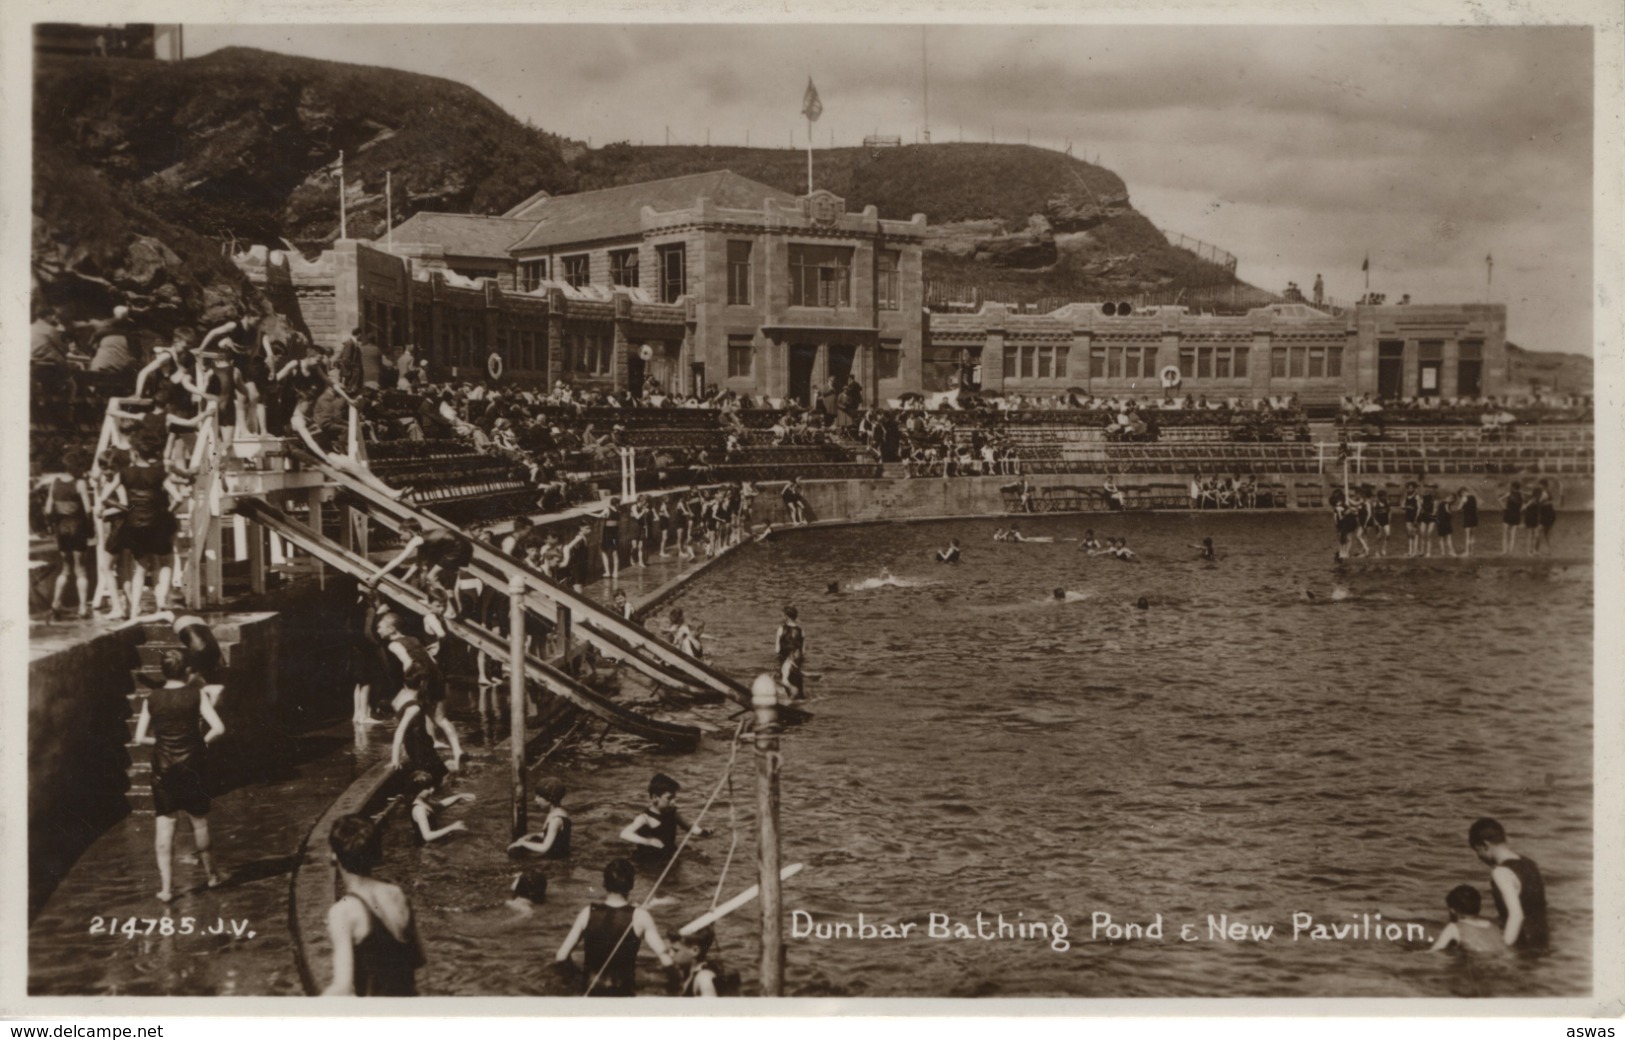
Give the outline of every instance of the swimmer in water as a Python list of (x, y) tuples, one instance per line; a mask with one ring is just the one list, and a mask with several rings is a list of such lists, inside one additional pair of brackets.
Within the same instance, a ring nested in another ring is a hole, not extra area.
[(1022, 542), (1026, 540), (1017, 527), (1013, 524), (1010, 529), (1006, 532), (1006, 540), (1013, 542)]
[(1448, 894), (1446, 900), (1450, 920), (1428, 952), (1440, 952), (1455, 947), (1459, 952), (1478, 955), (1503, 955), (1509, 949), (1492, 921), (1479, 916), (1482, 904), (1481, 894), (1473, 885), (1457, 885)]
[(1149, 610), (1150, 605), (1148, 599), (1142, 596), (1135, 604), (1136, 609), (1144, 611)]
[(1126, 538), (1120, 537), (1115, 540), (1115, 546), (1111, 553), (1118, 559), (1125, 562), (1139, 562), (1137, 555), (1127, 547)]
[(1083, 537), (1080, 541), (1079, 549), (1092, 554), (1100, 550), (1101, 545), (1095, 534), (1094, 530), (1091, 528), (1085, 531)]
[(841, 591), (839, 581), (831, 581), (827, 583), (826, 590), (826, 594), (837, 594)]
[(1063, 588), (1057, 587), (1053, 591), (1053, 598), (1058, 601), (1066, 600), (1066, 592)]
[(1189, 545), (1190, 548), (1198, 550), (1200, 559), (1210, 562), (1215, 562), (1217, 558), (1212, 539), (1211, 537), (1205, 537), (1200, 545)]
[(1002, 527), (995, 530), (991, 539), (996, 542), (1002, 542), (1007, 540), (1007, 531)]
[(935, 555), (937, 562), (944, 563), (958, 563), (960, 560), (960, 547), (958, 538), (954, 538), (950, 540), (950, 546), (945, 550), (938, 551)]
[(542, 868), (530, 868), (515, 877), (511, 887), (512, 896), (504, 904), (519, 917), (528, 917), (534, 914), (536, 906), (546, 901), (548, 879)]

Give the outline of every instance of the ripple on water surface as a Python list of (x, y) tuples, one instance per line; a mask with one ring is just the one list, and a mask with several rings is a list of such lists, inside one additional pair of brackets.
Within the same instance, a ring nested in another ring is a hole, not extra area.
[[(705, 622), (710, 654), (741, 677), (768, 668), (781, 606), (797, 603), (807, 635), (814, 719), (784, 738), (784, 858), (810, 867), (786, 886), (786, 905), (825, 922), (916, 923), (908, 940), (791, 940), (788, 988), (804, 995), (1349, 996), (1571, 995), (1590, 989), (1592, 574), (1587, 570), (1333, 568), (1322, 516), (1165, 515), (1092, 523), (1102, 534), (1127, 534), (1144, 561), (1133, 566), (1076, 551), (1084, 520), (1035, 517), (1023, 529), (1058, 539), (1051, 545), (992, 544), (993, 521), (810, 531), (740, 551), (673, 601)], [(551, 897), (532, 919), (511, 923), (498, 905), (520, 864), (497, 851), (507, 830), (506, 776), (491, 763), (462, 783), (483, 796), (465, 815), (473, 832), (427, 850), (407, 845), (404, 820), (393, 821), (389, 873), (408, 880), (435, 948), (424, 989), (442, 993), (564, 993), (546, 966), (578, 908), (598, 893), (598, 875), (656, 768), (679, 778), (690, 817), (707, 798), (729, 754), (725, 739), (685, 757), (638, 755), (615, 737), (558, 764), (576, 820), (574, 861), (551, 865)], [(1494, 814), (1547, 875), (1555, 949), (1543, 959), (1486, 966), (1413, 951), (1414, 943), (1292, 940), (1294, 912), (1334, 925), (1377, 914), (1436, 932), (1449, 888), (1488, 880), (1463, 840), (1468, 822)], [(754, 882), (751, 772), (745, 768), (705, 819), (718, 833), (698, 841), (664, 885), (658, 920), (675, 926), (709, 907), (737, 830), (724, 896)], [(1071, 926), (1066, 953), (1041, 936), (987, 941), (922, 938), (933, 913), (973, 926), (976, 913), (1023, 927), (1060, 916)], [(754, 910), (719, 925), (720, 954), (749, 977), (756, 955)], [(1119, 923), (1164, 921), (1164, 941), (1090, 938), (1095, 913)], [(1266, 941), (1209, 938), (1209, 916), (1274, 929)], [(1590, 545), (1589, 518), (1563, 517), (1561, 551), (1573, 555)], [(936, 566), (928, 555), (955, 536), (967, 547), (959, 567)], [(1186, 545), (1213, 535), (1223, 562), (1204, 567)], [(1179, 942), (1179, 924), (1192, 923), (1198, 941)]]

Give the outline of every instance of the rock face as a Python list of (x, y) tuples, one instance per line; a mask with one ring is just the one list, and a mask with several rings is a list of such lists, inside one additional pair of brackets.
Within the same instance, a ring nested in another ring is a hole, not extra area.
[[(622, 142), (591, 150), (520, 123), (476, 91), (449, 81), (386, 69), (231, 49), (179, 63), (46, 56), (36, 63), (34, 284), (65, 317), (100, 317), (121, 301), (149, 311), (154, 324), (213, 321), (267, 305), (229, 262), (229, 254), (256, 245), (314, 253), (340, 235), (339, 153), (343, 153), (345, 228), (351, 238), (382, 238), (390, 202), (397, 223), (422, 210), (497, 214), (539, 190), (562, 193), (725, 168), (797, 194), (805, 191), (805, 156), (786, 149), (639, 147)], [(1056, 152), (1016, 145), (943, 144), (886, 149), (833, 149), (816, 152), (816, 180), (858, 209), (872, 204), (887, 218), (929, 217), (926, 278), (979, 281), (1081, 296), (1100, 289), (1143, 288), (1212, 275), (1169, 244), (1130, 204), (1127, 188), (1113, 172)]]
[(344, 151), (347, 231), (351, 237), (380, 237), (386, 231), (386, 170), (391, 174), (396, 222), (421, 209), (498, 213), (543, 186), (558, 192), (574, 185), (553, 137), (522, 125), (474, 90), (433, 77), (230, 48), (181, 64), (46, 56), (37, 61), (35, 87), (35, 285), (70, 318), (82, 311), (102, 317), (114, 302), (154, 308), (179, 320), (214, 320), (246, 306), (262, 310), (264, 305), (225, 257), (254, 243), (282, 248), (285, 239), (313, 251), (339, 235), (338, 157)]

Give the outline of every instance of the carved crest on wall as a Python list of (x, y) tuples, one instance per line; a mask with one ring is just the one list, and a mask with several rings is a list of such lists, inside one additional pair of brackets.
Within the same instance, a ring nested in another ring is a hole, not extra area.
[(803, 198), (804, 211), (808, 220), (818, 227), (833, 227), (845, 212), (845, 200), (829, 191), (820, 189)]

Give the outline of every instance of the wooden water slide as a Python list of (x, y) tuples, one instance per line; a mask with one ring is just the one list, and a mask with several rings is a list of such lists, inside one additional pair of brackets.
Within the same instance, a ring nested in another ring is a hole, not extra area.
[[(525, 668), (527, 677), (575, 706), (621, 730), (668, 747), (692, 748), (700, 741), (703, 732), (696, 727), (648, 717), (606, 698), (533, 655), (526, 655)], [(367, 558), (348, 550), (296, 521), (262, 500), (245, 497), (237, 500), (237, 512), (271, 531), (332, 568), (364, 582), (373, 577), (377, 569)], [(503, 661), (510, 659), (507, 638), (473, 623), (461, 619), (446, 621), (450, 633), (488, 656)], [(395, 604), (423, 616), (433, 609), (417, 590), (392, 576), (380, 583), (379, 591)]]
[[(569, 611), (573, 636), (663, 684), (680, 688), (699, 687), (723, 695), (742, 706), (750, 706), (750, 691), (739, 682), (682, 651), (638, 623), (622, 617), (592, 601), (550, 581), (528, 565), (476, 539), (468, 538), (474, 550), (470, 571), (499, 594), (506, 595), (511, 577), (518, 576), (524, 580), (526, 609), (550, 624), (558, 625), (561, 608)], [(397, 531), (403, 519), (415, 519), (426, 529), (456, 527), (412, 504), (398, 500), (319, 460), (310, 460), (349, 495), (352, 503), (381, 525)]]

